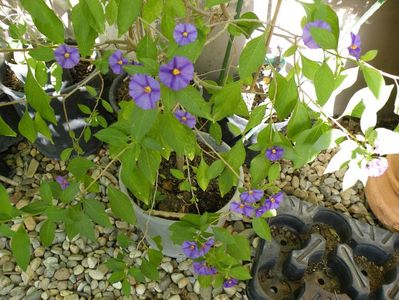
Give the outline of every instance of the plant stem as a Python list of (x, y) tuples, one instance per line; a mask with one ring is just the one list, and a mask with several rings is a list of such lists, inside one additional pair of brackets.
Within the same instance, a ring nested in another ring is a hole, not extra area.
[[(230, 34), (224, 57), (222, 66), (219, 78), (219, 84), (223, 86), (227, 77), (227, 73), (226, 71), (228, 63), (230, 59), (231, 50), (233, 41), (234, 41), (234, 35)], [(239, 0), (237, 1), (236, 10), (236, 14), (234, 18), (236, 21), (240, 16), (243, 3), (243, 0)]]
[[(270, 44), (274, 29), (277, 19), (281, 7), (282, 1), (283, 0), (278, 0), (274, 14), (272, 19), (271, 24), (269, 24), (265, 34), (267, 34), (266, 43), (265, 41), (266, 52), (268, 49)], [(252, 85), (251, 83), (250, 91), (253, 91), (257, 80), (259, 76), (262, 66), (260, 66), (257, 71), (256, 75), (253, 78)]]

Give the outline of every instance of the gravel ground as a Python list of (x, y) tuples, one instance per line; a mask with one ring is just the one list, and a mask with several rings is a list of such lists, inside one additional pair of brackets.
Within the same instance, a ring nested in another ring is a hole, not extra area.
[[(141, 232), (124, 222), (111, 220), (113, 227), (108, 229), (96, 225), (96, 244), (78, 237), (70, 241), (61, 227), (58, 227), (53, 245), (47, 250), (40, 245), (38, 234), (44, 218), (28, 218), (24, 221), (33, 245), (33, 258), (26, 272), (22, 272), (11, 256), (8, 240), (0, 237), (0, 299), (14, 300), (21, 299), (31, 300), (40, 299), (74, 300), (83, 299), (168, 299), (172, 300), (187, 299), (191, 300), (202, 299), (248, 299), (245, 293), (245, 283), (241, 282), (238, 286), (227, 289), (201, 289), (198, 282), (191, 273), (191, 260), (177, 260), (165, 257), (161, 265), (159, 282), (148, 281), (145, 285), (132, 281), (132, 298), (121, 297), (121, 283), (110, 285), (107, 280), (110, 274), (104, 264), (108, 258), (117, 256), (119, 250), (116, 246), (117, 232), (123, 232), (137, 242), (141, 237)], [(323, 176), (324, 169), (336, 149), (320, 154), (313, 163), (295, 171), (288, 162), (283, 162), (281, 178), (278, 184), (287, 193), (317, 204), (332, 208), (373, 224), (375, 220), (365, 204), (363, 188), (360, 183), (347, 191), (341, 192), (341, 182), (345, 172), (341, 171)], [(21, 207), (27, 204), (35, 197), (41, 180), (66, 173), (64, 164), (44, 157), (28, 144), (23, 141), (5, 156), (6, 163), (15, 171), (11, 178), (17, 185), (5, 185), (15, 205)], [(248, 224), (241, 221), (230, 222), (228, 227), (251, 239), (253, 254), (259, 241)], [(113, 166), (100, 180), (101, 192), (97, 197), (106, 204), (105, 189), (110, 183), (117, 184), (117, 167)], [(145, 244), (138, 250), (134, 245), (129, 248), (129, 257), (137, 264), (141, 264), (141, 258), (145, 253)], [(97, 156), (90, 156), (93, 160), (103, 165), (110, 161), (103, 149)]]

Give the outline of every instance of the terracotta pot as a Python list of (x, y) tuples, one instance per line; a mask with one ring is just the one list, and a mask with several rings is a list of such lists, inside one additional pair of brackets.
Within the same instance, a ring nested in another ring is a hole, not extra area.
[(399, 154), (392, 154), (387, 156), (388, 162), (388, 168), (384, 174), (378, 177), (369, 177), (365, 189), (365, 191), (368, 203), (371, 209), (380, 222), (390, 230), (399, 231), (399, 158)]

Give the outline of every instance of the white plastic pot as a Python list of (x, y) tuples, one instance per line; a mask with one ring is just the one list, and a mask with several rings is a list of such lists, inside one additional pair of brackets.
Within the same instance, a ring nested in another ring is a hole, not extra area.
[[(145, 237), (150, 246), (156, 248), (156, 244), (152, 239), (152, 237), (160, 236), (162, 239), (163, 255), (175, 258), (184, 257), (181, 246), (173, 243), (170, 236), (169, 227), (177, 221), (150, 215), (149, 212), (143, 210), (131, 197), (126, 187), (123, 183), (119, 175), (120, 180), (119, 181), (120, 190), (126, 194), (132, 201), (137, 221), (136, 225), (145, 235)], [(227, 204), (216, 213), (223, 213), (229, 211), (230, 203), (234, 201), (239, 201), (239, 194), (238, 188), (242, 186), (244, 176), (242, 168), (240, 168), (240, 180), (233, 196)], [(212, 137), (206, 133), (202, 133), (202, 136), (213, 148), (219, 152), (224, 152), (229, 150), (230, 148), (227, 144), (223, 143), (220, 145), (216, 144)], [(222, 226), (226, 220), (226, 217), (221, 217), (216, 226)], [(201, 200), (206, 202), (206, 199)]]

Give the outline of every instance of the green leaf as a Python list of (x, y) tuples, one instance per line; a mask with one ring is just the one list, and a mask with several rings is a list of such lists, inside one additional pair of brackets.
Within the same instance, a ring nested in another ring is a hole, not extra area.
[(27, 26), (26, 24), (10, 24), (8, 31), (9, 31), (9, 35), (14, 39), (24, 41), (23, 36), (26, 32)]
[(124, 262), (123, 261), (116, 258), (111, 258), (107, 260), (105, 264), (109, 269), (115, 272), (119, 271), (123, 271), (124, 270), (126, 266)]
[(114, 214), (119, 218), (133, 225), (136, 221), (136, 219), (132, 204), (129, 198), (123, 193), (115, 188), (109, 187), (108, 189), (108, 193), (111, 209)]
[[(144, 137), (151, 129), (155, 122), (158, 114), (158, 110), (154, 109), (150, 110), (144, 110), (138, 107), (139, 106), (134, 106), (131, 112), (126, 118), (127, 121), (131, 122), (130, 129), (130, 133), (136, 141), (141, 141)], [(129, 121), (131, 120), (136, 120), (133, 122)]]
[(185, 179), (185, 175), (184, 174), (181, 170), (177, 169), (170, 169), (170, 173), (173, 174), (171, 175), (178, 179), (183, 180)]
[(369, 50), (369, 51), (365, 53), (365, 54), (360, 57), (361, 60), (366, 62), (369, 61), (373, 60), (377, 55), (378, 54), (378, 50)]
[(146, 281), (144, 276), (143, 275), (143, 274), (140, 269), (134, 267), (130, 267), (132, 268), (129, 268), (128, 273), (129, 275), (134, 277), (137, 281), (141, 282), (145, 282)]
[(128, 296), (130, 295), (131, 291), (131, 285), (130, 281), (126, 278), (124, 278), (122, 282), (122, 291), (123, 295)]
[(49, 247), (52, 243), (54, 239), (55, 235), (56, 225), (55, 223), (49, 220), (46, 220), (42, 225), (41, 229), (40, 230), (40, 239), (42, 243), (45, 247)]
[(318, 62), (311, 60), (302, 55), (301, 54), (302, 67), (302, 71), (304, 76), (311, 80), (314, 80), (315, 75), (320, 66)]
[(210, 8), (210, 7), (220, 4), (227, 3), (231, 0), (205, 0), (205, 6), (206, 8)]
[(293, 55), (293, 53), (294, 55), (297, 49), (297, 45), (295, 44), (293, 45), (286, 50), (283, 54), (284, 57), (289, 57)]
[(361, 69), (363, 73), (364, 78), (368, 86), (376, 98), (379, 99), (380, 93), (382, 87), (385, 83), (383, 76), (382, 77), (381, 72), (373, 68), (362, 66)]
[(71, 17), (73, 28), (76, 40), (77, 41), (80, 54), (84, 57), (91, 54), (91, 52), (94, 46), (95, 41), (97, 34), (95, 30), (88, 23), (86, 14), (84, 13), (83, 6), (82, 2), (73, 7)]
[(15, 231), (11, 230), (6, 224), (1, 224), (0, 227), (0, 236), (4, 236), (10, 238), (11, 238), (15, 235)]
[(120, 36), (125, 33), (137, 18), (141, 12), (142, 0), (119, 0), (118, 16), (117, 20), (118, 30), (119, 37)]
[(252, 223), (253, 228), (256, 234), (263, 239), (269, 241), (271, 240), (271, 233), (270, 228), (268, 224), (264, 218), (260, 217), (255, 217), (257, 218), (253, 218)]
[(229, 270), (229, 274), (230, 276), (239, 280), (247, 280), (252, 278), (248, 269), (243, 266), (239, 266), (232, 268)]
[(101, 99), (102, 106), (108, 111), (108, 112), (113, 113), (113, 109), (109, 102), (105, 101), (107, 100)]
[(37, 214), (41, 213), (46, 210), (49, 206), (50, 204), (48, 201), (44, 200), (38, 200), (31, 202), (27, 205), (21, 208), (21, 212), (22, 211), (29, 214)]
[(244, 134), (255, 127), (260, 124), (265, 116), (266, 107), (268, 106), (264, 105), (261, 105), (259, 106), (258, 106), (254, 109), (251, 112), (249, 120), (244, 130)]
[(40, 195), (42, 199), (50, 203), (50, 202), (53, 198), (52, 191), (50, 186), (48, 182), (46, 181), (42, 181), (40, 187)]
[(34, 122), (35, 122), (36, 127), (37, 131), (43, 135), (45, 137), (53, 144), (54, 144), (52, 137), (52, 134), (47, 124), (41, 117), (39, 113), (36, 113)]
[(331, 95), (335, 88), (335, 80), (333, 72), (331, 70), (325, 61), (320, 67), (315, 74), (314, 81), (315, 91), (316, 89), (317, 102), (322, 106), (326, 103)]
[[(239, 104), (243, 101), (241, 93), (241, 81), (225, 85), (222, 89), (213, 95), (211, 99), (214, 103), (213, 110), (212, 115), (213, 113), (213, 120), (218, 121), (226, 117), (235, 113)], [(228, 101), (225, 100), (228, 99)]]
[(280, 178), (281, 167), (279, 163), (275, 163), (271, 165), (268, 171), (268, 178), (269, 182), (271, 182), (275, 181), (275, 180)]
[(149, 249), (148, 252), (149, 262), (155, 266), (157, 266), (162, 262), (163, 256), (162, 252), (158, 250), (153, 249)]
[(128, 138), (123, 132), (112, 127), (107, 127), (109, 128), (103, 129), (94, 134), (94, 136), (98, 139), (111, 145), (126, 145)]
[(206, 102), (197, 89), (190, 85), (183, 89), (176, 92), (176, 97), (181, 104), (186, 110), (195, 115), (201, 117), (208, 119), (210, 118), (210, 107), (208, 102)]
[(150, 150), (150, 149), (143, 148), (140, 154), (138, 161), (138, 166), (142, 171), (144, 175), (149, 182), (154, 183), (157, 177), (158, 171), (161, 161), (161, 156), (159, 152)]
[(202, 159), (201, 160), (196, 172), (197, 182), (201, 189), (204, 191), (207, 189), (209, 182), (210, 181), (207, 175), (208, 168), (209, 168), (206, 162)]
[(144, 20), (151, 24), (157, 17), (161, 15), (163, 8), (163, 0), (147, 0), (143, 7), (143, 10), (142, 15)]
[(212, 122), (210, 125), (209, 130), (210, 135), (214, 138), (217, 144), (221, 144), (222, 138), (222, 130), (220, 124), (216, 122)]
[[(277, 81), (277, 93), (274, 105), (276, 111), (279, 119), (285, 119), (292, 111), (296, 104), (298, 100), (298, 92), (296, 83), (294, 77), (287, 79), (282, 76), (278, 73), (275, 73), (275, 78), (273, 79)], [(270, 86), (271, 88), (271, 94), (272, 92), (274, 95), (275, 85), (273, 81)]]
[(266, 53), (266, 44), (265, 46), (266, 39), (266, 35), (264, 34), (260, 36), (253, 39), (247, 43), (241, 54), (239, 58), (239, 73), (241, 78), (244, 79), (250, 76), (254, 72), (263, 64)]
[(77, 157), (70, 161), (68, 165), (67, 170), (73, 174), (78, 179), (85, 175), (89, 169), (95, 166), (95, 164), (91, 161), (86, 158), (82, 157)]
[(78, 104), (78, 106), (80, 110), (81, 111), (86, 114), (90, 115), (91, 113), (91, 109), (87, 106), (82, 104)]
[(25, 111), (18, 125), (18, 129), (21, 134), (25, 137), (32, 143), (36, 140), (37, 136), (36, 126), (34, 121), (31, 118), (28, 111)]
[(5, 136), (17, 137), (15, 136), (17, 135), (16, 133), (3, 119), (0, 115), (0, 135)]
[(103, 7), (99, 0), (81, 0), (80, 3), (82, 6), (83, 11), (86, 15), (86, 19), (92, 28), (96, 30), (99, 33), (103, 33), (105, 28), (105, 15)]
[(105, 208), (103, 204), (97, 200), (92, 198), (88, 198), (83, 201), (83, 205), (85, 213), (96, 223), (104, 227), (108, 227), (108, 228), (112, 226), (109, 220), (108, 216), (105, 211)]
[(57, 123), (55, 118), (55, 114), (53, 109), (50, 105), (50, 96), (43, 91), (42, 87), (38, 83), (34, 77), (29, 67), (25, 86), (25, 90), (27, 101), (43, 118), (55, 124)]
[(235, 240), (230, 232), (226, 229), (221, 227), (213, 227), (212, 229), (214, 233), (216, 240), (220, 241), (226, 244), (234, 244), (235, 242)]
[(337, 39), (332, 32), (326, 29), (321, 28), (313, 26), (310, 27), (310, 32), (312, 37), (317, 44), (323, 49), (336, 49), (337, 47), (338, 40)]
[(39, 48), (35, 48), (29, 51), (29, 55), (33, 58), (39, 61), (43, 61), (47, 62), (53, 60), (54, 60), (54, 52), (52, 48), (44, 47), (37, 47)]
[(293, 137), (297, 134), (311, 127), (311, 122), (307, 106), (302, 102), (298, 101), (296, 106), (290, 119), (287, 126), (287, 137), (289, 138)]
[(13, 208), (10, 202), (8, 194), (6, 190), (3, 185), (0, 184), (0, 215), (4, 213), (5, 217), (11, 217)]
[(21, 0), (20, 2), (24, 8), (28, 11), (32, 18), (33, 22), (40, 32), (47, 36), (51, 40), (57, 43), (62, 44), (64, 41), (64, 27), (62, 23), (55, 14), (46, 4), (44, 0), (34, 0), (36, 1), (28, 0)]
[(157, 46), (150, 36), (146, 34), (140, 41), (137, 46), (137, 49), (136, 54), (139, 61), (140, 61), (144, 58), (149, 58), (155, 60), (157, 60)]
[(270, 165), (270, 161), (266, 159), (264, 154), (262, 153), (251, 160), (250, 168), (251, 182), (254, 186), (260, 182), (265, 179), (268, 174)]
[(14, 257), (17, 263), (21, 268), (22, 270), (26, 271), (30, 261), (31, 250), (30, 245), (30, 241), (29, 237), (24, 228), (21, 224), (19, 228), (14, 235), (11, 240), (11, 249)]
[(51, 77), (50, 78), (51, 83), (56, 91), (60, 91), (62, 84), (62, 76), (63, 70), (61, 66), (57, 63), (56, 62), (51, 65), (50, 70)]
[(229, 33), (233, 35), (238, 36), (242, 34), (247, 38), (251, 36), (255, 29), (263, 25), (260, 24), (262, 23), (256, 22), (244, 21), (240, 21), (240, 19), (247, 19), (258, 20), (258, 18), (256, 14), (252, 12), (247, 12), (243, 14), (242, 14), (239, 20), (237, 20), (237, 22), (229, 24), (228, 29)]
[(117, 282), (121, 281), (125, 278), (125, 274), (124, 271), (116, 271), (118, 272), (113, 272), (109, 278), (108, 277), (108, 282), (111, 284), (113, 284)]
[(133, 240), (124, 234), (123, 233), (119, 233), (117, 237), (117, 241), (119, 246), (123, 248), (128, 248), (133, 242)]
[(91, 130), (89, 126), (85, 128), (84, 131), (84, 136), (83, 134), (84, 140), (87, 144), (89, 140), (90, 140), (91, 136)]
[(239, 260), (250, 260), (251, 258), (250, 248), (249, 241), (246, 237), (238, 235), (234, 235), (232, 236), (235, 241), (234, 243), (228, 244), (227, 245), (227, 253), (232, 256)]
[(67, 188), (61, 192), (60, 196), (60, 200), (65, 203), (69, 203), (76, 198), (80, 190), (79, 187), (80, 183), (78, 182), (72, 182)]
[(60, 157), (62, 161), (67, 161), (71, 155), (71, 154), (73, 150), (73, 148), (68, 148), (64, 149), (61, 153)]
[(140, 267), (141, 271), (142, 271), (143, 275), (150, 279), (154, 281), (157, 281), (159, 278), (159, 273), (156, 266), (155, 266), (149, 262), (145, 259), (142, 259), (142, 263)]
[(116, 1), (117, 0), (109, 0), (105, 11), (105, 17), (107, 21), (108, 24), (111, 25), (115, 23), (117, 19), (118, 11), (118, 5)]

